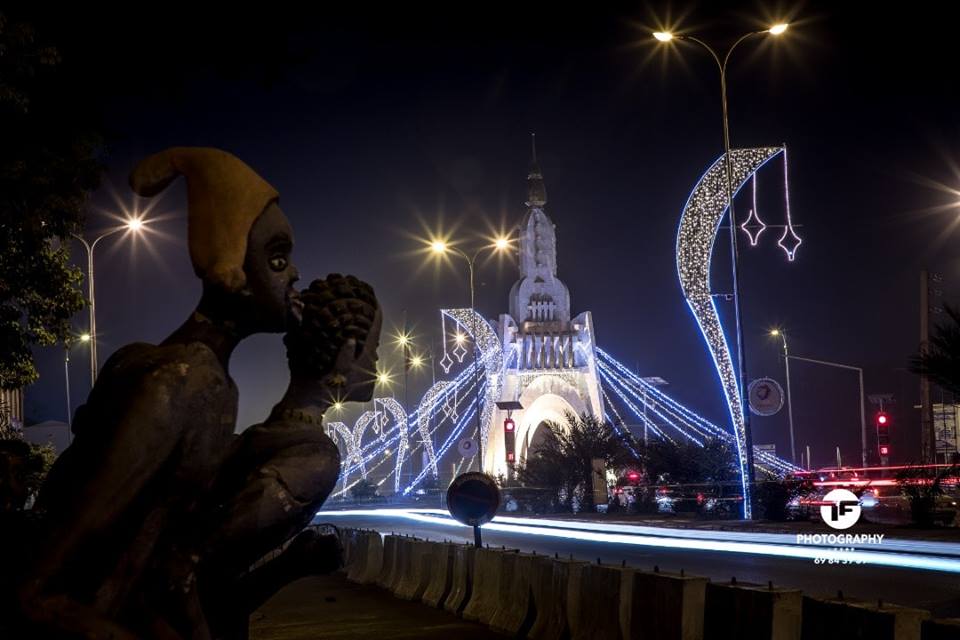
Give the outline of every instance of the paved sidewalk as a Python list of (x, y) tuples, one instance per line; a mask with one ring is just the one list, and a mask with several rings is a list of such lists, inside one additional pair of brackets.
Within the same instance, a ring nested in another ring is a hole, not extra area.
[(388, 591), (377, 587), (358, 585), (348, 581), (342, 572), (330, 575), (305, 578), (288, 585), (251, 616), (250, 640), (344, 640), (439, 639), (474, 640), (504, 638), (481, 625), (468, 622), (442, 610), (432, 608), (418, 602), (410, 602), (396, 598)]

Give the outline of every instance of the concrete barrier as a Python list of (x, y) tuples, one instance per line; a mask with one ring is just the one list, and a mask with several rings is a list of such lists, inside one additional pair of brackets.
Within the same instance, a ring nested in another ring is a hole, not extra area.
[(395, 564), (395, 570), (387, 587), (396, 596), (401, 585), (408, 579), (412, 572), (413, 564), (413, 550), (416, 539), (403, 537), (398, 540), (396, 552), (397, 556)]
[(903, 607), (880, 602), (870, 603), (836, 599), (822, 599), (804, 596), (802, 615), (802, 640), (811, 640), (863, 638), (891, 640), (921, 640), (921, 624), (931, 616), (928, 611)]
[(373, 531), (367, 533), (365, 540), (366, 551), (365, 555), (366, 563), (358, 574), (355, 581), (361, 584), (374, 584), (379, 576), (383, 565), (383, 538), (378, 532)]
[(923, 640), (953, 640), (960, 637), (960, 618), (927, 620), (922, 623), (921, 636)]
[(429, 548), (429, 556), (426, 561), (429, 567), (429, 582), (421, 598), (422, 602), (433, 607), (441, 607), (452, 590), (455, 545), (443, 543), (433, 543)]
[(350, 549), (350, 540), (352, 533), (352, 529), (344, 528), (337, 528), (337, 538), (341, 548), (341, 564), (337, 571), (346, 571), (346, 568), (349, 561)]
[(651, 640), (701, 640), (704, 636), (704, 607), (708, 578), (664, 572), (650, 572), (633, 570), (624, 576), (626, 584), (622, 586), (622, 603), (624, 608), (620, 614), (625, 638)]
[(450, 593), (444, 602), (443, 609), (457, 615), (461, 615), (471, 598), (475, 568), (476, 548), (472, 546), (460, 545), (454, 547), (453, 564)]
[(436, 543), (414, 540), (410, 544), (409, 551), (410, 559), (408, 568), (397, 584), (395, 595), (403, 600), (420, 600), (430, 581), (430, 571), (429, 562), (431, 555), (431, 549)]
[(725, 583), (709, 583), (706, 588), (705, 640), (714, 640), (732, 637), (748, 640), (801, 640), (802, 594), (799, 590), (775, 588), (772, 584), (764, 585)]
[(376, 584), (386, 589), (393, 579), (394, 574), (396, 570), (397, 558), (397, 551), (398, 541), (402, 538), (394, 535), (386, 535), (383, 540), (383, 558), (381, 570), (376, 580)]
[(536, 609), (536, 617), (526, 637), (535, 640), (561, 640), (570, 636), (570, 626), (568, 620), (569, 594), (569, 583), (572, 579), (579, 586), (579, 573), (587, 563), (581, 561), (567, 560), (556, 560), (546, 557), (540, 557), (533, 564), (531, 580), (532, 594)]
[(499, 599), (496, 609), (489, 624), (493, 630), (511, 636), (525, 637), (536, 617), (536, 607), (532, 593), (532, 579), (535, 566), (542, 557), (514, 552), (502, 553)]
[(345, 566), (348, 580), (355, 582), (359, 582), (360, 577), (366, 568), (368, 551), (367, 546), (367, 540), (371, 535), (379, 537), (379, 534), (372, 534), (368, 532), (358, 531), (353, 536), (349, 558)]
[(629, 584), (628, 575), (634, 570), (610, 565), (585, 564), (580, 571), (578, 578), (568, 580), (568, 620), (570, 624), (571, 640), (617, 640), (623, 636), (621, 620), (621, 594), (624, 583)]
[(465, 620), (476, 621), (489, 625), (497, 608), (499, 601), (500, 580), (503, 573), (503, 557), (506, 552), (490, 549), (476, 549), (474, 561), (474, 569), (470, 599), (463, 611), (462, 616)]

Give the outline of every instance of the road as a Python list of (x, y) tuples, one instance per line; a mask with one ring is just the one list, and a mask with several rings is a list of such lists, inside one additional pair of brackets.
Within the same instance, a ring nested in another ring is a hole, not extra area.
[[(793, 535), (678, 529), (673, 528), (499, 517), (483, 527), (483, 543), (551, 555), (557, 554), (595, 562), (614, 563), (649, 570), (655, 565), (668, 572), (683, 569), (689, 574), (702, 575), (716, 581), (748, 582), (798, 588), (808, 594), (835, 597), (840, 590), (848, 599), (875, 600), (929, 609), (938, 617), (960, 617), (960, 544), (895, 540), (888, 536), (879, 544), (861, 544), (849, 552), (830, 552), (831, 546), (800, 545)], [(315, 521), (437, 540), (473, 542), (473, 531), (435, 510), (381, 509), (319, 512)], [(831, 556), (841, 563), (816, 563), (815, 557)]]

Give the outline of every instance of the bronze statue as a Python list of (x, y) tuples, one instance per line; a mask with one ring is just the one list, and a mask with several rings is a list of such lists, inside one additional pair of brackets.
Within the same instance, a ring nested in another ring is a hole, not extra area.
[[(293, 233), (278, 203), (278, 193), (240, 160), (220, 149), (173, 148), (144, 159), (131, 175), (131, 187), (142, 196), (156, 195), (180, 175), (186, 177), (189, 203), (188, 232), (191, 261), (204, 286), (200, 302), (186, 322), (159, 345), (136, 343), (119, 349), (104, 366), (86, 403), (77, 410), (73, 423), (75, 439), (54, 466), (37, 500), (41, 523), (17, 596), (26, 626), (44, 637), (151, 638), (244, 638), (249, 612), (279, 587), (309, 570), (332, 570), (338, 562), (336, 542), (306, 530), (276, 560), (250, 572), (250, 565), (303, 530), (334, 486), (339, 472), (339, 452), (320, 427), (323, 413), (334, 401), (367, 400), (372, 396), (381, 315), (372, 289), (354, 278), (335, 275), (316, 281), (300, 296), (293, 287), (299, 276), (291, 260)], [(236, 435), (237, 389), (227, 370), (231, 353), (241, 340), (256, 333), (285, 331), (291, 377), (288, 389), (265, 422)]]

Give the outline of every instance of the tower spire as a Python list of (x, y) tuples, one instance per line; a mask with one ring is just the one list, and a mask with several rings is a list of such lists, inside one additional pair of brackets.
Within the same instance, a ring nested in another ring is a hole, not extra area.
[(527, 200), (525, 204), (529, 207), (543, 207), (547, 200), (545, 187), (542, 174), (536, 158), (536, 146), (535, 133), (531, 133), (532, 155), (530, 169), (527, 176), (528, 188)]

